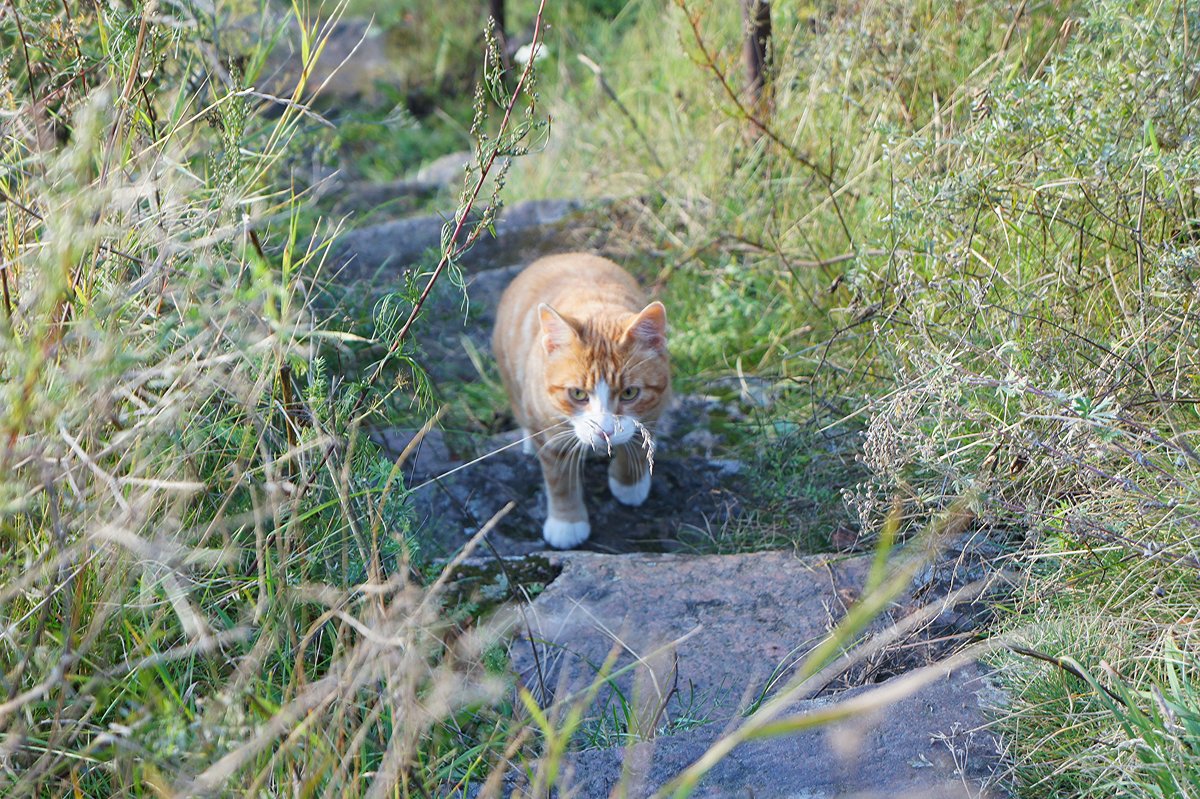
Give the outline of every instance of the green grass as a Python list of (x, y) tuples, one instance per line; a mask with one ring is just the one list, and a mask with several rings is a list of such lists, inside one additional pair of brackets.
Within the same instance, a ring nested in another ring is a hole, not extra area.
[[(439, 794), (489, 771), (512, 734), (512, 718), (496, 700), (508, 687), (494, 671), (496, 637), (484, 608), (444, 607), (439, 571), (411, 552), (405, 496), (394, 467), (361, 434), (390, 392), (365, 369), (350, 383), (329, 366), (350, 349), (377, 344), (384, 358), (403, 362), (409, 351), (393, 328), (372, 328), (365, 340), (318, 318), (313, 298), (332, 228), (314, 217), (288, 176), (295, 150), (311, 145), (324, 127), (298, 100), (266, 102), (248, 91), (264, 52), (254, 48), (232, 73), (216, 68), (207, 29), (180, 28), (148, 7), (119, 8), (27, 3), (0, 26), (22, 56), (8, 65), (0, 187), (4, 193), (0, 319), (0, 630), (0, 747), (0, 794), (18, 796), (139, 796), (205, 789), (351, 795), (402, 783), (405, 794)], [(319, 50), (324, 27), (302, 23), (291, 29)], [(508, 130), (502, 146), (520, 145)]]
[(354, 171), (351, 177), (361, 180), (381, 183), (410, 176), (422, 165), (446, 154), (472, 149), (473, 143), (468, 128), (471, 111), (469, 98), (451, 98), (438, 104), (435, 111), (419, 117), (406, 110), (402, 98), (396, 107), (377, 110), (363, 109), (347, 115), (338, 121), (336, 142), (340, 163), (352, 167)]

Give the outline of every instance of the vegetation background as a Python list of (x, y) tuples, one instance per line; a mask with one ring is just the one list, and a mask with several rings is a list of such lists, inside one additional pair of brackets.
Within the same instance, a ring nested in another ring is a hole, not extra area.
[[(448, 230), (437, 272), (453, 280), (455, 254), (484, 233), (498, 202), (547, 195), (611, 200), (605, 231), (644, 279), (653, 280), (671, 311), (680, 380), (697, 384), (733, 374), (766, 380), (775, 402), (736, 432), (743, 457), (753, 464), (761, 509), (702, 545), (717, 551), (829, 547), (829, 531), (845, 526), (869, 543), (891, 513), (903, 534), (971, 495), (976, 523), (1004, 545), (1018, 588), (1001, 602), (999, 627), (1025, 642), (996, 659), (1014, 699), (1003, 725), (1020, 796), (1190, 796), (1200, 793), (1200, 456), (1197, 455), (1199, 6), (1186, 0), (773, 2), (767, 93), (760, 100), (745, 92), (739, 4), (711, 0), (510, 0), (505, 29), (510, 44), (546, 41), (534, 77), (487, 37), (482, 3), (365, 0), (324, 7), (249, 2), (8, 2), (0, 12), (0, 794), (14, 796), (191, 794), (454, 796), (525, 769), (537, 793), (557, 780), (557, 758), (572, 744), (580, 715), (574, 709), (547, 716), (512, 699), (501, 636), (505, 613), (463, 603), (446, 592), (452, 574), (413, 551), (399, 470), (362, 435), (363, 425), (384, 416), (429, 416), (417, 356), (421, 283), (401, 288), (389, 313), (368, 316), (326, 287), (330, 239), (347, 223), (331, 212), (320, 182), (332, 171), (380, 182), (410, 174), (434, 156), (473, 147), (484, 226)], [(332, 48), (338, 18), (370, 14), (394, 79), (362, 89), (371, 101), (341, 108), (321, 105), (319, 55)], [(475, 420), (496, 397), (476, 398), (453, 424)], [(293, 69), (279, 74), (271, 52), (291, 47)], [(815, 519), (797, 515), (798, 496), (819, 508)]]

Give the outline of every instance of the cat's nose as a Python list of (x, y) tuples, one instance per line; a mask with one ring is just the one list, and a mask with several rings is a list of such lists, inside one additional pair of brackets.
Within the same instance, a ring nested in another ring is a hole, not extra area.
[(604, 417), (599, 421), (598, 426), (602, 434), (606, 437), (612, 436), (616, 430), (616, 425), (614, 417)]

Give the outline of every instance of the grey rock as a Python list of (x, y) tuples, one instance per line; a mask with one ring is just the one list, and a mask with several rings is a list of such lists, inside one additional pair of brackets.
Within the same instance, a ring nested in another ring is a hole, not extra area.
[(697, 394), (682, 394), (673, 396), (669, 415), (659, 424), (659, 432), (674, 442), (678, 452), (709, 457), (724, 443), (721, 436), (711, 429), (718, 420), (734, 419), (740, 417), (737, 409), (730, 404), (714, 397)]
[[(377, 218), (383, 215), (394, 218), (410, 214), (422, 203), (435, 197), (444, 191), (460, 188), (464, 174), (463, 166), (473, 158), (470, 152), (454, 152), (434, 160), (419, 169), (415, 176), (382, 183), (359, 181), (349, 183), (329, 182), (322, 195), (335, 195), (332, 212), (337, 216), (352, 214)], [(441, 218), (437, 217), (440, 230)]]
[[(410, 453), (404, 465), (403, 473), (410, 481), (414, 475), (437, 475), (447, 471), (461, 462), (452, 456), (441, 430), (434, 428), (426, 433)], [(370, 437), (384, 452), (389, 458), (397, 459), (417, 436), (418, 430), (395, 428), (385, 428), (372, 431)]]
[[(607, 797), (622, 784), (628, 797), (645, 797), (687, 768), (762, 699), (771, 697), (805, 655), (823, 640), (861, 591), (873, 556), (795, 556), (779, 552), (719, 556), (565, 553), (550, 557), (562, 571), (523, 614), (527, 625), (511, 645), (512, 661), (522, 682), (543, 705), (581, 695), (604, 674), (585, 717), (583, 737), (593, 745), (569, 757), (571, 795), (585, 799)], [(742, 744), (705, 776), (693, 797), (911, 797), (915, 799), (1002, 796), (990, 786), (999, 762), (997, 737), (988, 729), (989, 709), (1003, 701), (979, 664), (968, 664), (875, 713), (804, 733)], [(838, 692), (796, 701), (789, 712), (802, 714), (873, 690), (869, 681)], [(879, 630), (904, 611), (907, 596), (875, 623)], [(630, 734), (642, 742), (620, 748)]]
[[(972, 664), (948, 672), (944, 678), (866, 718), (854, 718), (828, 727), (739, 745), (706, 775), (691, 796), (697, 799), (752, 797), (756, 799), (833, 799), (840, 796), (867, 799), (996, 799), (1007, 794), (999, 774), (999, 741), (989, 727), (989, 712), (997, 694), (983, 666)], [(592, 750), (576, 754), (571, 761), (573, 796), (583, 799), (607, 798), (621, 784), (630, 798), (647, 796), (695, 762), (724, 731), (716, 724), (622, 749)], [(863, 687), (827, 700), (826, 705), (872, 689)]]
[(417, 181), (430, 185), (447, 188), (455, 188), (461, 186), (463, 179), (465, 165), (473, 161), (474, 157), (470, 151), (458, 151), (440, 157), (422, 166), (418, 171), (416, 177)]
[[(350, 100), (370, 104), (380, 102), (380, 85), (389, 85), (399, 88), (403, 82), (388, 46), (387, 38), (366, 19), (345, 18), (332, 22), (320, 56), (309, 68), (304, 99), (324, 108), (334, 107)], [(290, 98), (305, 68), (300, 48), (300, 34), (296, 21), (290, 17), (285, 21), (278, 21), (275, 28), (264, 31), (266, 36), (273, 36), (280, 26), (284, 28), (276, 45), (269, 55), (257, 88), (269, 94)], [(244, 21), (237, 26), (248, 31), (257, 26), (250, 21)]]
[(813, 556), (800, 558), (784, 551), (700, 556), (642, 553), (613, 556), (585, 553), (561, 553), (562, 573), (532, 605), (527, 615), (533, 628), (513, 644), (513, 662), (525, 685), (545, 704), (565, 690), (578, 690), (596, 679), (598, 667), (616, 647), (615, 670), (636, 663), (634, 671), (616, 681), (627, 695), (636, 683), (650, 694), (639, 699), (668, 717), (699, 714), (713, 721), (724, 721), (784, 679), (803, 654), (810, 650), (845, 612), (844, 597), (858, 591), (870, 566), (870, 557)]
[(751, 408), (768, 409), (774, 405), (779, 390), (774, 381), (756, 376), (738, 375), (736, 378), (742, 402)]
[(702, 454), (706, 457), (712, 457), (714, 451), (720, 442), (719, 437), (707, 429), (695, 429), (683, 436), (680, 444), (685, 448)]
[(716, 458), (710, 459), (710, 463), (717, 468), (722, 476), (733, 476), (741, 474), (744, 468), (744, 464), (740, 461), (731, 459)]
[(384, 183), (356, 182), (336, 188), (336, 199), (333, 205), (333, 213), (337, 216), (349, 214), (361, 215), (386, 213), (394, 216), (410, 212), (422, 201), (435, 196), (443, 187), (439, 184), (418, 179), (397, 180)]
[[(436, 263), (443, 227), (451, 215), (436, 214), (401, 219), (352, 231), (341, 236), (334, 245), (334, 259), (338, 280), (357, 284), (365, 279), (395, 284), (399, 273), (415, 266), (425, 268)], [(517, 203), (502, 210), (495, 224), (496, 236), (485, 233), (460, 261), (463, 266), (476, 268), (529, 262), (539, 255), (566, 250), (567, 229), (574, 214), (584, 208), (581, 202), (567, 200), (535, 200)]]

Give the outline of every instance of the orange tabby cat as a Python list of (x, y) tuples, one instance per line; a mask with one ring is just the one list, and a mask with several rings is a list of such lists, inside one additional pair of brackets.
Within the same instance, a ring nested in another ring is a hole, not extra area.
[(666, 406), (670, 388), (665, 307), (659, 302), (647, 303), (635, 280), (611, 260), (579, 253), (541, 258), (521, 272), (504, 292), (499, 305), (493, 336), (493, 348), (515, 417), (541, 462), (548, 499), (548, 517), (543, 528), (544, 539), (556, 549), (580, 545), (591, 533), (580, 480), (580, 465), (588, 449), (612, 454), (608, 484), (615, 499), (627, 505), (640, 506), (650, 493), (650, 468), (638, 426), (652, 426)]

